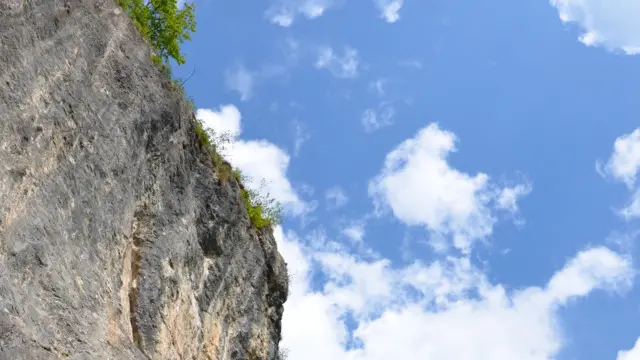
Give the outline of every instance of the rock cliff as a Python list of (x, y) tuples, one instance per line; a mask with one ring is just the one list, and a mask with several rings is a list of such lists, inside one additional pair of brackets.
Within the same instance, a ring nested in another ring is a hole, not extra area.
[(0, 0), (0, 359), (276, 359), (281, 318), (288, 288), (286, 268), (269, 230), (258, 231), (250, 224), (240, 192), (241, 185), (233, 178), (221, 180), (208, 155), (196, 139), (194, 114), (182, 97), (150, 59), (149, 48), (113, 0)]

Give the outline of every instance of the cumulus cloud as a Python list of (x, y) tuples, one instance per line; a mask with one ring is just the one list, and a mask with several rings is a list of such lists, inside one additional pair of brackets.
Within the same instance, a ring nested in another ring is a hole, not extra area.
[(635, 360), (640, 359), (640, 337), (636, 342), (634, 346), (631, 350), (623, 351), (619, 351), (617, 355), (617, 360)]
[(232, 105), (223, 105), (218, 110), (212, 109), (198, 109), (195, 116), (202, 121), (206, 127), (213, 129), (218, 133), (224, 133), (234, 137), (240, 136), (241, 130), (241, 115), (238, 109)]
[(448, 154), (456, 151), (455, 144), (458, 138), (451, 132), (440, 129), (437, 124), (431, 124), (422, 129), (412, 138), (406, 140), (387, 155), (383, 169), (369, 185), (369, 194), (373, 197), (378, 211), (389, 207), (398, 219), (408, 225), (422, 225), (436, 235), (452, 237), (454, 246), (463, 251), (469, 251), (474, 240), (483, 238), (491, 234), (496, 218), (493, 213), (495, 209), (503, 208), (516, 209), (516, 200), (531, 190), (522, 185), (511, 188), (502, 188), (490, 182), (489, 176), (483, 173), (472, 175), (453, 169), (447, 162)]
[(314, 66), (319, 69), (325, 69), (331, 72), (335, 76), (339, 78), (352, 78), (358, 76), (358, 69), (360, 61), (357, 50), (350, 47), (345, 47), (342, 56), (336, 54), (332, 48), (327, 46), (319, 48), (316, 60)]
[[(636, 186), (636, 178), (640, 165), (640, 127), (632, 132), (621, 136), (615, 140), (612, 153), (608, 161), (604, 165), (598, 161), (596, 164), (596, 169), (603, 177), (610, 177), (625, 184), (629, 190), (633, 190)], [(618, 214), (628, 220), (640, 217), (640, 189), (635, 188), (635, 191), (626, 207), (618, 211)]]
[[(586, 248), (575, 255), (545, 283), (513, 290), (491, 281), (482, 268), (475, 265), (466, 252), (441, 256), (432, 261), (417, 260), (405, 265), (393, 264), (391, 260), (370, 251), (354, 256), (339, 243), (329, 241), (324, 231), (314, 232), (302, 238), (277, 226), (274, 233), (278, 247), (291, 272), (290, 295), (285, 305), (282, 346), (288, 349), (289, 359), (384, 360), (388, 359), (473, 360), (547, 360), (556, 358), (565, 343), (560, 315), (566, 307), (598, 290), (619, 293), (631, 288), (635, 272), (630, 259), (605, 247)], [(387, 206), (404, 222), (424, 225), (442, 235), (452, 233), (487, 235), (496, 221), (490, 213), (494, 210), (517, 211), (517, 200), (531, 191), (529, 183), (503, 188), (493, 184), (485, 174), (470, 175), (451, 168), (447, 162), (447, 155), (455, 150), (456, 135), (431, 124), (387, 154), (385, 167), (370, 185), (370, 191), (380, 206)], [(360, 240), (365, 230), (354, 223), (343, 229), (343, 234)], [(618, 360), (629, 360), (626, 353), (621, 351)]]
[(636, 54), (640, 52), (640, 24), (637, 19), (640, 18), (640, 2), (632, 0), (620, 0), (616, 1), (604, 0), (550, 0), (552, 5), (557, 9), (561, 20), (566, 23), (573, 23), (581, 28), (580, 41), (589, 46), (600, 46), (612, 50), (620, 50), (628, 54)]
[(241, 116), (239, 110), (234, 105), (225, 105), (217, 109), (198, 109), (196, 116), (202, 123), (204, 128), (213, 130), (217, 134), (226, 133), (232, 135), (229, 144), (223, 144), (222, 148), (223, 156), (235, 167), (241, 170), (249, 179), (248, 185), (252, 188), (264, 192), (281, 203), (286, 211), (294, 215), (301, 215), (309, 210), (309, 205), (302, 200), (288, 179), (286, 174), (290, 161), (290, 157), (286, 152), (275, 145), (265, 140), (243, 140), (239, 138), (241, 131)]
[[(545, 286), (509, 291), (499, 284), (494, 284), (465, 257), (450, 257), (430, 263), (415, 262), (405, 267), (393, 267), (388, 259), (367, 260), (336, 251), (312, 251), (292, 232), (285, 234), (279, 227), (275, 233), (278, 246), (293, 274), (291, 292), (283, 318), (283, 346), (288, 347), (291, 360), (303, 359), (372, 360), (396, 358), (400, 359), (463, 360), (553, 359), (563, 346), (562, 330), (558, 326), (559, 311), (573, 299), (586, 296), (598, 289), (623, 289), (629, 286), (633, 273), (630, 260), (604, 247), (588, 249), (580, 252), (555, 274)], [(320, 289), (311, 283), (316, 271), (320, 271), (327, 280)], [(356, 324), (348, 326), (347, 316)]]
[(228, 89), (234, 91), (238, 92), (240, 94), (241, 100), (246, 101), (250, 99), (253, 94), (253, 90), (255, 85), (255, 80), (256, 74), (246, 68), (242, 64), (232, 69), (228, 70), (225, 74), (225, 84)]
[(613, 152), (607, 163), (603, 166), (598, 163), (597, 166), (601, 174), (610, 176), (617, 180), (625, 183), (629, 189), (635, 185), (637, 172), (640, 168), (640, 128), (628, 134), (622, 135), (614, 141)]
[(380, 12), (381, 17), (388, 23), (393, 23), (397, 21), (400, 17), (399, 12), (403, 5), (404, 1), (402, 0), (374, 0), (376, 5)]

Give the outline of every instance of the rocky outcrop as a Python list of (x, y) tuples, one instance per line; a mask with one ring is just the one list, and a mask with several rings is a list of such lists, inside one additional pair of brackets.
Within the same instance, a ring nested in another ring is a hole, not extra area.
[(251, 226), (235, 179), (221, 182), (209, 156), (195, 138), (193, 112), (162, 73), (151, 62), (147, 45), (112, 0), (0, 0), (0, 359), (275, 359), (278, 348), (282, 312), (287, 293), (286, 268), (270, 231), (259, 231)]

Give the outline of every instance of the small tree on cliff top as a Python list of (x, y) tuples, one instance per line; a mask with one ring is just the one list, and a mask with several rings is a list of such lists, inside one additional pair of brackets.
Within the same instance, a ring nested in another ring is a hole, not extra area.
[(173, 58), (178, 64), (184, 64), (185, 60), (180, 51), (180, 45), (186, 40), (191, 40), (191, 33), (195, 32), (195, 5), (191, 3), (186, 3), (179, 9), (178, 0), (116, 0), (136, 26), (138, 30), (145, 39), (157, 51), (152, 58), (157, 65), (163, 64), (168, 65), (169, 58)]

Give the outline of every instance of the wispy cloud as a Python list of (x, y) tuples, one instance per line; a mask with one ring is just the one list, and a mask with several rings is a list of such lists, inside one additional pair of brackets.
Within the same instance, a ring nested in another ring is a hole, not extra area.
[(293, 121), (294, 131), (294, 156), (298, 156), (303, 144), (310, 139), (310, 135), (306, 132), (302, 124), (298, 121)]
[(335, 186), (328, 189), (325, 193), (325, 197), (327, 204), (328, 209), (335, 209), (340, 208), (346, 205), (349, 199), (343, 189), (339, 186)]
[(277, 0), (266, 10), (266, 15), (272, 23), (285, 27), (288, 27), (292, 25), (298, 16), (302, 16), (308, 19), (314, 19), (323, 15), (327, 9), (334, 5), (334, 0)]
[(520, 199), (530, 194), (532, 190), (532, 186), (531, 183), (522, 183), (511, 187), (506, 186), (498, 190), (498, 194), (495, 201), (496, 203), (496, 208), (507, 211), (513, 218), (516, 225), (523, 226), (525, 223), (524, 219), (519, 216), (519, 207), (518, 203)]
[(420, 61), (413, 59), (415, 60), (405, 60), (398, 62), (398, 65), (402, 67), (405, 67), (417, 69), (422, 69), (423, 67), (422, 61), (421, 63)]
[(374, 0), (376, 5), (380, 11), (380, 15), (386, 22), (390, 23), (394, 23), (400, 19), (399, 11), (403, 6), (404, 0)]
[(234, 91), (238, 92), (240, 94), (241, 100), (246, 101), (252, 97), (254, 89), (255, 83), (256, 73), (248, 70), (244, 65), (239, 65), (234, 68), (229, 70), (225, 74), (225, 84), (228, 89)]
[(341, 230), (342, 234), (346, 236), (353, 241), (358, 243), (362, 241), (365, 235), (365, 222), (353, 222)]
[(357, 50), (347, 46), (344, 50), (342, 55), (336, 54), (331, 47), (324, 46), (319, 48), (314, 66), (319, 69), (325, 69), (331, 72), (335, 76), (341, 78), (352, 78), (357, 77), (360, 60)]
[(369, 83), (369, 90), (373, 92), (379, 97), (383, 97), (385, 94), (385, 84), (387, 83), (387, 79), (381, 78), (374, 80)]
[(363, 113), (361, 117), (361, 123), (366, 133), (370, 133), (392, 124), (395, 116), (396, 111), (394, 106), (388, 102), (384, 101), (379, 104), (378, 108), (372, 108), (366, 109)]
[(262, 83), (273, 78), (286, 78), (294, 68), (298, 65), (299, 57), (301, 56), (298, 42), (291, 38), (287, 38), (283, 46), (281, 53), (275, 59), (271, 59), (254, 68), (249, 68), (240, 62), (225, 71), (225, 84), (227, 89), (238, 93), (242, 101), (247, 101), (254, 97), (256, 88)]
[[(266, 11), (265, 14), (271, 23), (284, 27), (290, 27), (301, 17), (311, 20), (321, 17), (331, 8), (337, 7), (344, 2), (340, 0), (272, 0), (270, 5)], [(373, 0), (373, 3), (377, 8), (382, 19), (389, 23), (393, 23), (399, 20), (400, 16), (399, 12), (403, 6), (405, 0)]]

